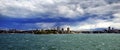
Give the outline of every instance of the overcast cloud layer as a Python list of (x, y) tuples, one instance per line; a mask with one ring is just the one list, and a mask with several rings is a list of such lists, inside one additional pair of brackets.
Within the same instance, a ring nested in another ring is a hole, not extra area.
[[(39, 22), (31, 23), (27, 22), (29, 23), (25, 23), (22, 25), (26, 26), (27, 24), (31, 26), (28, 27), (32, 27), (35, 26), (39, 28), (45, 28), (45, 27), (49, 28), (53, 27), (59, 23), (60, 23), (61, 28), (62, 27), (70, 27), (75, 30), (88, 29), (103, 28), (107, 28), (105, 27), (111, 26), (116, 28), (120, 28), (120, 0), (0, 0), (0, 15), (5, 17), (14, 18), (20, 18), (24, 19), (31, 18), (36, 18), (45, 19), (49, 18), (56, 19), (63, 18), (75, 20), (79, 20), (74, 22), (72, 22), (72, 23), (68, 21), (69, 22), (64, 22), (65, 20), (61, 22), (55, 22), (57, 21), (50, 22)], [(19, 26), (19, 23), (17, 23), (18, 25), (14, 24), (12, 25)], [(86, 18), (86, 20), (82, 20), (82, 18)], [(80, 20), (81, 20), (83, 21), (78, 21)], [(49, 27), (48, 25), (50, 23)], [(2, 26), (1, 27), (2, 29)], [(77, 28), (79, 29), (76, 29)]]

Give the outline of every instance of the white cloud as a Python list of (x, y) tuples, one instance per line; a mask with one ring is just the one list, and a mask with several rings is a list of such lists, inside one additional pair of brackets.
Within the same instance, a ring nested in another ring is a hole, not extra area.
[(41, 28), (44, 29), (54, 28), (54, 27), (56, 23), (35, 23), (36, 26)]
[(111, 13), (113, 13), (113, 14), (117, 12), (120, 12), (120, 3), (115, 3), (113, 4), (108, 4), (104, 6), (94, 7), (96, 8), (90, 8), (86, 9), (86, 12), (89, 13), (99, 15), (103, 15)]
[[(120, 22), (119, 24), (120, 18), (120, 1), (118, 0), (114, 0), (116, 1), (112, 2), (108, 0), (96, 0), (98, 1), (94, 0), (0, 0), (0, 15), (3, 15), (11, 17), (20, 18), (32, 18), (30, 17), (34, 18), (38, 17), (41, 18), (46, 17), (41, 15), (42, 14), (49, 14), (48, 18), (49, 17), (56, 18), (60, 17), (67, 18), (71, 18), (73, 19), (79, 17), (77, 18), (84, 17), (85, 14), (96, 15), (96, 17), (94, 18), (90, 18), (85, 21), (81, 22), (77, 22), (77, 24), (75, 21), (75, 25), (68, 25), (63, 24), (63, 27), (67, 27), (69, 26), (73, 29), (75, 30), (84, 29), (88, 29), (101, 28), (105, 28), (109, 26), (113, 26), (117, 28), (119, 28), (120, 26)], [(52, 27), (56, 24), (52, 23), (38, 23), (34, 25), (38, 25), (40, 27)], [(111, 16), (115, 17), (110, 19), (112, 20), (108, 20), (106, 19), (107, 20), (99, 19), (100, 18), (109, 18)]]
[(78, 16), (84, 14), (84, 13), (83, 9), (79, 6), (71, 5), (61, 5), (63, 6), (58, 6), (57, 9), (59, 14), (64, 16), (65, 17), (73, 18)]
[(116, 17), (119, 18), (120, 18), (120, 13), (116, 13), (112, 15)]
[[(110, 20), (112, 21), (107, 20), (97, 19), (93, 18), (89, 18), (88, 20), (81, 22), (72, 23), (75, 25), (63, 25), (64, 28), (70, 27), (72, 31), (73, 30), (92, 30), (98, 28), (108, 28), (109, 26), (117, 29), (120, 29), (120, 23), (118, 22), (114, 22), (117, 20)], [(120, 19), (119, 17), (118, 19)]]
[[(112, 12), (112, 13), (120, 11), (119, 9), (120, 7), (120, 3), (118, 2), (119, 3), (108, 4), (108, 1), (100, 0), (95, 1), (97, 0), (73, 0), (75, 1), (71, 0), (44, 0), (46, 1), (42, 0), (0, 0), (0, 14), (11, 17), (22, 18), (28, 18), (32, 16), (34, 16), (40, 14), (46, 14), (50, 13), (50, 16), (48, 17), (56, 17), (61, 16), (67, 18), (74, 18), (79, 17), (86, 13), (94, 14), (98, 15), (105, 14)], [(43, 17), (41, 16), (36, 16), (39, 17)]]
[(0, 7), (1, 12), (0, 12), (3, 16), (4, 15), (12, 17), (19, 17), (19, 16), (24, 18), (25, 17), (31, 17), (29, 16), (36, 14), (34, 13), (42, 14), (40, 13), (45, 13), (46, 12), (50, 10), (48, 9), (52, 9), (50, 7), (52, 6), (53, 2), (52, 0), (45, 0), (47, 1), (39, 0), (33, 0), (35, 1), (31, 0), (0, 0), (0, 4), (1, 3), (0, 5), (1, 9)]

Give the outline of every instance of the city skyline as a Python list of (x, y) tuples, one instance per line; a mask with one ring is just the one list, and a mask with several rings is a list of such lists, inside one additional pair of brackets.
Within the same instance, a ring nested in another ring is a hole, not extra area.
[(117, 29), (120, 29), (120, 1), (118, 0), (86, 0), (54, 0), (44, 0), (46, 1), (40, 0), (0, 0), (0, 29), (18, 29), (22, 30), (37, 29), (41, 29), (56, 28), (58, 26), (62, 27), (60, 28), (65, 28), (70, 27), (72, 31), (73, 30), (90, 30), (106, 28), (110, 26), (111, 27), (113, 27)]

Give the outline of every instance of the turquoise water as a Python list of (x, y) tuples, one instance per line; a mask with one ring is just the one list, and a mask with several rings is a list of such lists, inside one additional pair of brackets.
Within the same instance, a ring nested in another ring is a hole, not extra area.
[(48, 34), (44, 35), (34, 34), (0, 34), (0, 50), (120, 50), (120, 34)]

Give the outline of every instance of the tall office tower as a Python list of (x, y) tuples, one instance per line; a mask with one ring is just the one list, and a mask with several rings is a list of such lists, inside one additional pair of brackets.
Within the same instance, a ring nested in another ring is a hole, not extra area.
[(111, 29), (111, 27), (108, 27), (108, 31), (112, 30)]
[(62, 28), (61, 31), (64, 31), (64, 28)]
[(114, 30), (114, 28), (111, 29)]
[(68, 26), (67, 31), (68, 32), (70, 32), (70, 28)]
[(58, 25), (57, 30), (58, 31), (60, 31), (60, 27)]

